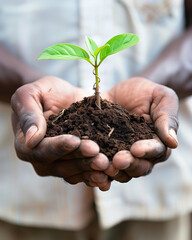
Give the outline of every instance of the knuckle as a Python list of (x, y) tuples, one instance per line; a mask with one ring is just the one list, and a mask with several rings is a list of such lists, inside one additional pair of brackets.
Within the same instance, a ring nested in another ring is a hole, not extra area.
[(39, 165), (41, 164), (33, 164), (35, 163), (32, 164), (34, 169), (38, 176), (44, 177), (49, 176), (50, 176), (50, 173), (47, 167), (43, 167)]
[(163, 153), (157, 156), (156, 157), (149, 160), (151, 163), (155, 164), (166, 161), (169, 157), (171, 153), (171, 149), (169, 148), (167, 148)]
[(55, 140), (56, 140), (54, 145), (51, 145), (50, 148), (51, 152), (55, 153), (53, 154), (58, 154), (60, 155), (64, 153), (64, 147), (63, 140), (63, 136), (57, 136)]
[(129, 171), (129, 175), (135, 178), (137, 178), (141, 176), (144, 176), (148, 174), (152, 168), (153, 164), (152, 166), (152, 163), (146, 160), (140, 160), (140, 162), (137, 167), (138, 168), (136, 168), (130, 172)]
[(64, 180), (70, 184), (74, 185), (80, 182), (78, 179), (79, 178), (68, 177), (64, 177)]
[(40, 160), (36, 158), (35, 159), (34, 155), (30, 149), (28, 150), (20, 148), (22, 147), (16, 146), (15, 145), (15, 149), (17, 157), (22, 160), (28, 162), (35, 163), (33, 162), (37, 162)]
[(92, 161), (91, 158), (82, 158), (84, 159), (79, 159), (77, 162), (77, 166), (79, 170), (83, 171), (87, 171), (90, 170), (91, 171), (92, 170), (91, 166), (90, 166)]
[(10, 104), (11, 102), (11, 107), (12, 107), (14, 111), (15, 109), (15, 107), (18, 103), (17, 99), (20, 94), (21, 89), (20, 91), (21, 88), (22, 87), (18, 88), (12, 96), (11, 99)]
[(147, 176), (148, 175), (152, 172), (153, 166), (152, 167), (146, 170), (143, 174), (143, 176)]
[(50, 175), (45, 171), (41, 169), (37, 168), (34, 168), (36, 173), (37, 173), (38, 176), (45, 177)]
[(77, 147), (78, 149), (79, 144), (78, 143), (74, 143), (73, 138), (73, 136), (68, 134), (66, 135), (61, 135), (56, 137), (55, 140), (55, 144), (50, 146), (51, 148), (50, 147), (51, 152), (55, 153), (53, 154), (62, 155), (67, 155), (65, 154), (72, 152), (70, 151), (74, 151)]
[(85, 178), (84, 183), (89, 187), (93, 187), (90, 181), (86, 179)]
[(16, 154), (19, 159), (24, 161), (28, 161), (26, 158), (25, 154), (17, 149), (18, 148), (15, 148)]
[(106, 183), (102, 183), (98, 184), (99, 189), (102, 191), (108, 191), (110, 187), (110, 182), (104, 182)]
[(130, 164), (128, 168), (125, 170), (128, 172), (132, 172), (137, 171), (140, 167), (140, 161), (142, 160), (135, 158), (134, 159)]
[(124, 183), (125, 183), (131, 180), (131, 177), (128, 175), (123, 171), (119, 171), (119, 173), (114, 177), (110, 177), (113, 179), (119, 182)]

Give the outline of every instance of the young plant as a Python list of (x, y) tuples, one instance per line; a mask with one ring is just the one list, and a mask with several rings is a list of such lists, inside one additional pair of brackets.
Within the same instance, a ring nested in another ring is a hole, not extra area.
[[(102, 46), (98, 47), (94, 40), (88, 37), (85, 37), (85, 42), (87, 47), (90, 54), (86, 51), (80, 47), (72, 44), (66, 43), (57, 44), (49, 47), (42, 52), (38, 58), (38, 60), (47, 59), (62, 60), (83, 59), (90, 63), (93, 67), (94, 68), (93, 73), (95, 76), (95, 82), (94, 87), (97, 107), (101, 109), (100, 99), (99, 86), (100, 79), (98, 73), (98, 68), (105, 58), (109, 56), (132, 46), (138, 43), (139, 42), (139, 38), (137, 35), (129, 33), (125, 33), (123, 34), (117, 35), (112, 38)], [(93, 61), (91, 61), (90, 56), (90, 55), (93, 57)]]

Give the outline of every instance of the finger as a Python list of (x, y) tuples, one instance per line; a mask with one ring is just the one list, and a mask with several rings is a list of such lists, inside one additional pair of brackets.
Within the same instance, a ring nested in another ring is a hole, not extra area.
[(109, 162), (108, 158), (103, 154), (101, 153), (100, 152), (97, 156), (89, 158), (88, 157), (84, 157), (80, 156), (80, 157), (75, 159), (70, 157), (67, 160), (67, 158), (69, 155), (63, 157), (63, 159), (65, 159), (60, 161), (66, 161), (64, 162), (68, 161), (69, 162), (68, 166), (69, 168), (71, 164), (71, 168), (74, 167), (74, 163), (76, 166), (81, 172), (91, 170), (103, 171), (108, 168)]
[(109, 180), (103, 183), (98, 183), (97, 185), (101, 191), (108, 191), (109, 190), (111, 185), (111, 181)]
[(134, 160), (134, 159), (130, 152), (126, 150), (124, 150), (117, 152), (114, 156), (112, 162), (113, 165), (115, 169), (122, 170), (123, 170), (129, 167)]
[[(114, 178), (116, 180), (118, 177), (118, 181), (126, 181), (126, 175), (131, 178), (134, 177), (144, 176), (150, 172), (154, 164), (152, 162), (142, 159), (135, 158), (131, 153), (132, 152), (126, 151), (124, 151), (126, 150), (118, 152), (114, 157), (113, 160), (114, 167), (121, 170), (124, 170), (124, 175), (119, 177), (117, 174)], [(119, 174), (122, 174), (122, 171), (120, 171)]]
[(142, 159), (140, 159), (134, 158), (134, 160), (132, 164), (126, 169), (124, 170), (128, 176), (136, 178), (141, 176), (145, 176), (151, 172), (154, 164), (152, 162)]
[(157, 155), (153, 158), (147, 158), (147, 157), (146, 155), (145, 160), (152, 162), (154, 164), (155, 164), (166, 161), (169, 157), (171, 153), (171, 149), (170, 148), (166, 148), (166, 151), (163, 153), (157, 156)]
[[(99, 183), (105, 181), (108, 177), (104, 172), (98, 171), (94, 171), (94, 173), (92, 167), (91, 169), (91, 164), (93, 160), (90, 158), (83, 159), (79, 158), (81, 159), (60, 159), (54, 162), (49, 159), (49, 163), (47, 160), (46, 162), (41, 160), (37, 161), (36, 159), (29, 159), (32, 164), (36, 172), (39, 176), (54, 176), (63, 178), (67, 178), (72, 176), (77, 175), (76, 178), (73, 179), (78, 179), (77, 183), (78, 182), (80, 181), (79, 174), (83, 177), (86, 172), (90, 172), (89, 178), (84, 178), (87, 180), (97, 182)], [(101, 154), (101, 158), (103, 155), (105, 158), (105, 155)], [(93, 176), (91, 176), (92, 171), (93, 172)], [(80, 180), (83, 181), (83, 178)], [(103, 177), (105, 177), (104, 181)]]
[(153, 102), (151, 106), (151, 115), (157, 131), (157, 133), (160, 138), (167, 146), (171, 148), (175, 148), (178, 146), (178, 142), (176, 134), (177, 133), (178, 125), (178, 116), (177, 118), (178, 110), (178, 99), (174, 91), (168, 88), (160, 86), (156, 87), (153, 93)]
[(90, 176), (89, 174), (89, 179), (93, 182), (98, 183), (102, 183), (107, 182), (108, 178), (108, 176), (102, 172), (94, 171), (95, 172), (91, 172)]
[[(102, 175), (99, 171), (99, 173), (95, 172), (88, 172), (83, 175), (81, 174), (73, 176), (70, 177), (65, 179), (65, 180), (71, 184), (76, 184), (80, 182), (84, 182), (87, 186), (92, 187), (100, 187), (98, 188), (102, 191), (106, 191), (109, 190), (111, 185), (111, 182), (104, 173), (103, 177)], [(91, 179), (90, 176), (94, 176), (96, 181), (96, 182)], [(97, 175), (98, 174), (100, 175)]]
[(108, 158), (104, 155), (104, 154), (100, 153), (96, 156), (91, 158), (85, 157), (78, 158), (74, 159), (66, 159), (66, 157), (65, 156), (63, 161), (62, 159), (59, 161), (64, 162), (68, 163), (67, 164), (67, 167), (71, 169), (75, 167), (76, 168), (81, 172), (88, 171), (96, 170), (99, 171), (103, 171), (108, 168), (109, 162)]
[(80, 174), (76, 174), (68, 177), (64, 177), (65, 180), (71, 184), (76, 184), (80, 182), (85, 182), (85, 183), (93, 186), (97, 186), (97, 184), (103, 184), (107, 182), (108, 180), (108, 178), (106, 174), (100, 172), (94, 171), (88, 171)]
[(112, 179), (122, 183), (124, 183), (129, 182), (132, 178), (124, 171), (122, 170), (118, 172), (118, 174), (113, 177), (111, 177)]
[[(45, 160), (43, 162), (42, 160), (36, 161), (32, 160), (30, 161), (35, 167), (37, 171), (35, 172), (40, 172), (39, 175), (44, 176), (48, 175), (60, 177), (65, 178), (63, 177), (68, 177), (74, 175), (81, 174), (81, 175), (88, 171), (93, 171), (93, 168), (92, 170), (91, 165), (94, 160), (94, 158), (83, 158), (85, 159), (80, 158), (78, 159), (61, 159), (57, 160), (54, 162), (49, 160), (49, 162)], [(104, 174), (106, 177), (107, 175), (103, 173), (101, 173), (101, 170), (96, 172), (98, 176), (100, 172), (102, 176)], [(55, 155), (54, 154), (52, 160), (55, 159)], [(93, 179), (91, 179), (94, 181), (97, 181)]]
[(102, 170), (102, 171), (106, 170), (109, 166), (110, 163), (108, 158), (107, 157), (107, 156), (102, 153), (98, 153), (100, 154), (96, 154), (98, 155), (90, 159), (91, 160), (90, 163), (90, 167), (94, 170)]
[(81, 142), (79, 148), (75, 151), (69, 156), (67, 156), (68, 160), (70, 158), (77, 158), (92, 157), (96, 156), (99, 152), (100, 151), (99, 147), (94, 141), (90, 140), (81, 140)]
[(21, 154), (19, 154), (19, 158), (25, 160), (25, 161), (36, 162), (53, 162), (61, 158), (78, 148), (80, 144), (80, 140), (78, 137), (71, 135), (62, 135), (55, 137), (45, 138), (41, 141), (39, 145), (33, 149), (31, 149), (27, 148), (25, 144), (22, 143), (22, 136), (21, 138), (21, 142), (19, 142), (19, 137), (17, 137), (16, 146), (17, 152)]
[[(34, 96), (32, 90), (29, 85), (26, 85), (18, 89), (12, 97), (11, 101), (11, 105), (13, 110), (12, 119), (13, 123), (13, 127), (15, 127), (15, 122), (18, 121), (19, 125), (23, 132), (24, 133), (26, 145), (30, 148), (32, 148), (38, 144), (41, 141), (45, 134), (46, 130), (46, 121), (43, 115), (42, 104), (41, 106), (40, 96), (40, 92), (37, 91), (35, 97)], [(25, 92), (23, 89), (25, 86)]]
[[(76, 160), (72, 162), (71, 160), (58, 160), (58, 161), (50, 163), (34, 162), (32, 164), (35, 170), (38, 175), (43, 177), (46, 176), (53, 176), (62, 178), (67, 179), (69, 178), (69, 181), (73, 176), (74, 182), (73, 184), (84, 181), (86, 178), (83, 178), (83, 174), (84, 174), (87, 172), (80, 169), (79, 169), (78, 165), (76, 162), (80, 160)], [(89, 177), (91, 174), (91, 172), (89, 168), (87, 171), (90, 172)], [(78, 179), (76, 182), (75, 179)], [(90, 181), (91, 179), (86, 179), (89, 180)]]
[(97, 187), (102, 191), (108, 191), (109, 190), (111, 185), (111, 181), (108, 180), (107, 182), (103, 183), (96, 183), (86, 180), (85, 179), (85, 184), (90, 187)]
[(166, 151), (166, 147), (165, 146), (160, 140), (161, 139), (155, 138), (157, 139), (141, 140), (136, 142), (131, 146), (130, 151), (133, 156), (137, 158), (153, 159), (158, 158), (163, 155), (164, 155)]
[(109, 162), (108, 168), (104, 171), (108, 176), (112, 177), (116, 176), (119, 172), (119, 169), (116, 169), (112, 163), (113, 162)]

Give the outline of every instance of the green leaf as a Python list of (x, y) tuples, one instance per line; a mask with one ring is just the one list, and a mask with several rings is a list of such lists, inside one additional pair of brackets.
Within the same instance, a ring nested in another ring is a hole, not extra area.
[(75, 45), (67, 43), (60, 43), (62, 44), (57, 44), (49, 47), (42, 52), (38, 58), (38, 60), (48, 59), (61, 60), (81, 59), (84, 59), (90, 62), (88, 53), (83, 49)]
[(107, 43), (110, 47), (102, 49), (100, 53), (100, 63), (108, 56), (116, 53), (132, 46), (133, 46), (139, 42), (139, 37), (137, 35), (129, 33), (124, 33), (126, 34), (122, 34), (115, 36), (108, 41), (105, 45), (107, 45)]
[(111, 45), (108, 44), (104, 45), (98, 48), (94, 53), (95, 57), (96, 56), (101, 52), (101, 50), (107, 47), (111, 47), (109, 46)]
[(85, 38), (85, 42), (88, 49), (91, 55), (95, 58), (95, 54), (94, 53), (98, 48), (98, 47), (94, 40), (89, 37), (86, 36)]

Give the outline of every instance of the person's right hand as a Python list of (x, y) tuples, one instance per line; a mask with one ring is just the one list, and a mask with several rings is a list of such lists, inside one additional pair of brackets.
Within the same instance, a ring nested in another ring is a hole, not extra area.
[(81, 140), (77, 137), (70, 135), (62, 135), (54, 137), (48, 137), (44, 138), (46, 131), (46, 118), (52, 114), (56, 114), (61, 110), (68, 107), (72, 103), (81, 99), (86, 96), (86, 93), (81, 89), (74, 87), (63, 80), (52, 76), (46, 76), (35, 82), (20, 87), (12, 96), (11, 103), (13, 111), (12, 118), (12, 123), (15, 136), (15, 146), (16, 152), (19, 158), (32, 164), (37, 174), (41, 176), (54, 176), (64, 178), (68, 183), (73, 184), (81, 182), (85, 182), (88, 186), (97, 187), (104, 191), (110, 189), (110, 181), (104, 171), (109, 165), (109, 160), (105, 155), (99, 152), (99, 146), (94, 142), (90, 140)]

